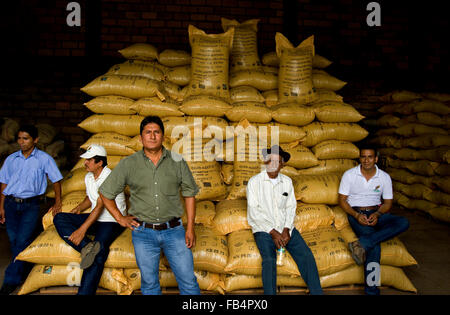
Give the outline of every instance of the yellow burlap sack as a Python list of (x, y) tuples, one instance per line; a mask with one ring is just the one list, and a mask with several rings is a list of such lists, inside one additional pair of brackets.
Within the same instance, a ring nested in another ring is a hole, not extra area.
[(233, 180), (234, 173), (233, 166), (232, 164), (227, 164), (223, 163), (221, 167), (221, 175), (223, 180), (226, 185), (231, 185)]
[(158, 56), (158, 60), (161, 64), (169, 67), (173, 67), (189, 65), (191, 64), (191, 56), (189, 52), (183, 50), (167, 49), (166, 49), (161, 52), (160, 52)]
[(60, 156), (63, 152), (65, 147), (65, 142), (62, 140), (58, 140), (50, 144), (45, 147), (45, 152), (46, 152), (55, 159), (55, 162), (58, 162), (58, 158), (62, 157)]
[(310, 147), (315, 145), (326, 140), (342, 140), (352, 142), (357, 142), (363, 139), (368, 136), (368, 131), (363, 128), (355, 123), (330, 123), (314, 122), (310, 124), (303, 127), (303, 129), (306, 133), (306, 139), (301, 143), (305, 146)]
[(210, 117), (208, 116), (204, 117), (190, 116), (188, 117), (168, 117), (162, 118), (163, 123), (165, 128), (165, 136), (172, 138), (178, 139), (183, 137), (183, 130), (186, 128), (191, 131), (191, 136), (193, 136), (197, 128), (202, 134), (203, 138), (217, 137), (222, 140), (225, 139), (226, 130), (228, 123), (225, 119), (218, 117)]
[(313, 85), (312, 74), (312, 63), (315, 52), (314, 45), (314, 36), (310, 36), (295, 48), (285, 36), (277, 32), (275, 36), (277, 55), (280, 59), (278, 82), (279, 103), (292, 102), (296, 102), (300, 104), (308, 104), (318, 99)]
[(331, 209), (331, 208), (326, 205), (322, 204), (305, 204), (298, 201), (296, 211), (296, 215), (294, 221), (294, 225), (300, 233), (314, 230), (320, 227), (325, 226), (329, 226), (333, 223), (334, 219), (334, 214)]
[(197, 200), (216, 200), (223, 199), (227, 193), (225, 185), (220, 174), (221, 169), (219, 163), (215, 161), (208, 162), (206, 161), (194, 162), (196, 161), (186, 161), (189, 167), (196, 183), (199, 188), (199, 193), (195, 196)]
[(439, 207), (435, 207), (429, 210), (429, 214), (433, 217), (439, 220), (446, 222), (450, 222), (450, 207), (448, 206), (437, 206)]
[(224, 33), (220, 34), (208, 34), (190, 24), (188, 30), (189, 36), (189, 40), (192, 50), (191, 79), (187, 92), (187, 96), (203, 94), (214, 95), (229, 100), (229, 84), (228, 80), (229, 62), (229, 57), (232, 47), (234, 32), (233, 28)]
[(274, 120), (280, 123), (298, 126), (304, 126), (309, 124), (313, 121), (315, 117), (314, 110), (312, 107), (299, 105), (298, 103), (286, 103), (282, 104), (279, 104), (271, 107), (272, 111), (272, 116)]
[(340, 231), (343, 228), (349, 225), (348, 218), (346, 212), (338, 205), (337, 205), (330, 208), (333, 213), (334, 221), (335, 222), (333, 222), (336, 229)]
[(450, 206), (450, 194), (438, 191), (426, 190), (423, 194), (424, 199), (439, 205)]
[(374, 139), (372, 139), (372, 143), (376, 144), (382, 147), (396, 148), (399, 149), (403, 146), (403, 142), (405, 139), (402, 140), (399, 136), (393, 135), (388, 135), (386, 136), (380, 136)]
[(353, 106), (342, 102), (334, 101), (322, 101), (313, 105), (315, 116), (319, 121), (324, 122), (357, 122), (361, 120), (365, 117), (358, 112)]
[(130, 60), (121, 64), (117, 64), (111, 67), (106, 74), (111, 75), (125, 75), (140, 76), (154, 80), (159, 81), (164, 80), (164, 73), (157, 67), (153, 64), (141, 63), (136, 63)]
[(424, 112), (429, 112), (434, 113), (440, 115), (449, 115), (450, 113), (450, 108), (446, 103), (434, 100), (426, 99), (419, 99), (411, 102), (411, 106), (412, 106), (415, 113)]
[(45, 146), (46, 146), (52, 143), (57, 133), (57, 131), (54, 126), (47, 124), (43, 123), (39, 123), (34, 126), (38, 129), (39, 143)]
[(185, 87), (184, 88), (176, 84), (169, 81), (164, 81), (162, 82), (163, 90), (163, 96), (165, 97), (158, 96), (161, 100), (165, 100), (166, 98), (170, 98), (178, 102), (182, 102), (186, 96), (187, 86)]
[(377, 126), (382, 127), (399, 127), (400, 118), (394, 115), (390, 114), (387, 114), (383, 115), (379, 118), (376, 121)]
[(397, 103), (410, 102), (416, 99), (421, 99), (422, 97), (423, 96), (418, 93), (412, 92), (413, 91), (403, 90), (397, 90), (390, 92), (380, 97), (380, 100), (384, 102), (391, 103)]
[(104, 268), (99, 284), (99, 287), (101, 287), (114, 292), (118, 295), (130, 295), (133, 291), (130, 284), (129, 285), (128, 280), (124, 273), (124, 268)]
[(114, 241), (110, 246), (110, 251), (107, 259), (105, 263), (105, 267), (116, 268), (137, 268), (137, 266), (132, 238), (131, 229), (125, 229)]
[[(82, 191), (74, 191), (69, 193), (62, 197), (62, 212), (66, 213), (69, 212), (81, 203), (86, 197), (86, 191), (84, 190)], [(42, 218), (42, 223), (44, 231), (45, 230), (50, 226), (53, 224), (53, 220), (54, 216), (53, 215), (49, 210)], [(90, 208), (85, 208), (87, 209), (83, 209), (83, 211), (85, 210), (90, 211)]]
[(179, 66), (171, 68), (166, 72), (166, 80), (180, 86), (185, 86), (190, 83), (191, 77), (191, 68), (190, 63), (189, 65)]
[(134, 102), (129, 108), (134, 111), (138, 114), (142, 116), (156, 115), (160, 117), (173, 116), (182, 116), (185, 114), (181, 111), (180, 111), (178, 103), (176, 101), (169, 99), (162, 101), (156, 97), (151, 97), (147, 98), (141, 98)]
[(157, 48), (152, 45), (144, 43), (136, 43), (118, 51), (124, 58), (129, 59), (148, 60), (152, 60), (157, 59), (158, 53)]
[(298, 173), (296, 169), (292, 167), (288, 166), (284, 166), (279, 172), (287, 176), (292, 178), (293, 177), (298, 175)]
[[(262, 259), (251, 230), (241, 230), (233, 232), (228, 235), (229, 257), (227, 265), (224, 270), (226, 273), (252, 275), (261, 275), (262, 267)], [(296, 276), (300, 275), (297, 265), (287, 250), (285, 264), (282, 266), (277, 267), (277, 274)]]
[[(264, 54), (262, 57), (262, 62), (264, 65), (271, 66), (279, 66), (279, 59), (276, 52), (274, 50), (273, 52), (269, 52)], [(321, 55), (315, 54), (313, 58), (313, 68), (323, 69), (331, 65), (332, 61), (329, 60)]]
[(144, 97), (151, 97), (155, 96), (164, 97), (161, 95), (162, 87), (161, 82), (151, 79), (145, 77), (128, 75), (111, 75), (108, 74), (98, 77), (80, 89), (82, 91), (91, 96), (119, 95), (133, 99), (138, 99)]
[(288, 152), (291, 156), (289, 160), (286, 164), (287, 166), (291, 166), (297, 169), (309, 168), (314, 166), (319, 165), (319, 161), (316, 157), (311, 151), (310, 149), (300, 144), (296, 144), (299, 142), (295, 142), (290, 144), (282, 144), (281, 147), (284, 151)]
[(321, 72), (317, 72), (313, 70), (312, 76), (313, 86), (317, 89), (325, 89), (335, 91), (337, 91), (343, 88), (347, 83), (347, 82), (341, 80), (327, 73)]
[(223, 99), (222, 98), (210, 95), (194, 95), (188, 97), (184, 99), (182, 104), (179, 109), (186, 114), (192, 116), (206, 116), (219, 117), (224, 116), (227, 111), (233, 108), (230, 104)]
[(311, 149), (314, 154), (319, 160), (338, 159), (355, 159), (359, 157), (359, 149), (352, 143), (347, 141), (337, 140), (327, 140), (322, 142), (321, 142), (311, 148)]
[(216, 206), (216, 214), (213, 220), (213, 224), (216, 231), (217, 230), (220, 235), (225, 235), (230, 233), (236, 231), (244, 229), (252, 229), (248, 223), (247, 218), (247, 200), (243, 199), (241, 200), (220, 200)]
[[(127, 156), (115, 155), (108, 155), (107, 158), (108, 166), (110, 169), (114, 169), (120, 161), (121, 160), (125, 158)], [(84, 161), (85, 163), (85, 159), (82, 158), (78, 160), (78, 161), (71, 170), (71, 172), (72, 172), (77, 169), (81, 168), (85, 168)]]
[(435, 171), (436, 169), (439, 165), (439, 163), (425, 160), (420, 160), (416, 161), (400, 161), (400, 167), (405, 168), (416, 174), (422, 175), (425, 176), (432, 176), (436, 174)]
[(358, 165), (357, 161), (349, 159), (331, 159), (327, 160), (320, 160), (319, 165), (310, 168), (304, 169), (299, 169), (298, 172), (299, 175), (326, 175), (331, 173), (342, 174), (347, 170), (354, 167)]
[(14, 119), (9, 118), (5, 117), (4, 120), (3, 124), (1, 127), (1, 138), (7, 142), (11, 142), (15, 141), (17, 133), (20, 127), (19, 123)]
[[(85, 186), (85, 177), (87, 173), (86, 169), (80, 168), (68, 173), (63, 179), (61, 186), (62, 191), (60, 195), (64, 196), (71, 192), (76, 191), (85, 191), (86, 187)], [(55, 198), (55, 194), (53, 186), (49, 186), (46, 196), (50, 198)]]
[(234, 103), (247, 101), (256, 102), (265, 102), (265, 99), (263, 95), (255, 88), (251, 86), (237, 86), (239, 87), (231, 88), (230, 93), (231, 103)]
[[(195, 212), (195, 224), (200, 224), (202, 225), (211, 227), (213, 225), (213, 221), (215, 214), (215, 206), (213, 202), (211, 201), (199, 201), (201, 202), (196, 202), (195, 207), (196, 211)], [(187, 217), (186, 210), (183, 214), (182, 219), (183, 224), (187, 224)]]
[(103, 133), (98, 133), (91, 136), (85, 143), (80, 146), (81, 149), (87, 150), (91, 144), (95, 144), (103, 146), (108, 154), (108, 158), (110, 157), (109, 155), (123, 156), (127, 156), (136, 152), (127, 146), (131, 140), (131, 138), (118, 133), (112, 132), (101, 132)]
[(450, 146), (450, 135), (443, 135), (438, 134), (434, 135), (425, 135), (403, 139), (400, 144), (404, 147), (409, 147), (421, 149), (434, 148), (442, 146)]
[(228, 109), (225, 113), (226, 117), (231, 121), (236, 122), (243, 120), (241, 119), (246, 119), (250, 122), (263, 123), (269, 123), (272, 119), (272, 113), (271, 109), (267, 107), (264, 103), (256, 102), (245, 101), (245, 102), (232, 103), (232, 108)]
[(230, 72), (234, 72), (242, 70), (260, 69), (261, 63), (258, 53), (257, 42), (257, 26), (259, 19), (248, 20), (242, 23), (235, 20), (230, 20), (225, 18), (221, 18), (221, 22), (224, 33), (230, 29), (234, 29), (233, 46), (230, 55)]
[(417, 261), (413, 258), (406, 248), (402, 241), (400, 241), (396, 236), (392, 239), (381, 243), (381, 252), (380, 263), (383, 265), (387, 265), (401, 267), (405, 266), (416, 265)]
[(95, 114), (90, 116), (81, 122), (78, 126), (87, 131), (91, 133), (114, 132), (121, 134), (121, 135), (132, 136), (138, 135), (140, 131), (140, 124), (144, 117), (137, 115), (123, 115), (101, 114)]
[(271, 72), (267, 71), (263, 70), (243, 70), (231, 73), (229, 79), (230, 87), (233, 88), (240, 86), (250, 86), (254, 87), (260, 91), (274, 90), (278, 88), (278, 74)]
[(285, 144), (294, 142), (299, 141), (305, 139), (306, 134), (301, 127), (284, 124), (281, 124), (276, 122), (262, 123), (249, 122), (245, 119), (240, 122), (234, 122), (230, 124), (236, 128), (240, 125), (245, 129), (249, 126), (254, 126), (259, 136), (263, 136), (261, 127), (266, 128), (267, 136), (264, 140), (266, 140), (268, 144), (271, 143), (275, 143), (275, 140), (278, 139), (278, 143), (285, 143)]
[(436, 176), (432, 178), (432, 183), (438, 187), (439, 189), (448, 194), (450, 194), (450, 177), (448, 176), (442, 176), (444, 177), (438, 176)]
[(432, 126), (446, 126), (447, 122), (446, 123), (446, 118), (441, 115), (433, 113), (427, 112), (418, 112), (416, 115), (417, 119), (417, 123), (418, 122), (425, 125)]
[(340, 178), (338, 175), (331, 174), (327, 175), (299, 175), (293, 178), (294, 188), (296, 199), (305, 203), (312, 204), (321, 204), (334, 205), (338, 204), (338, 191), (340, 183)]
[(422, 124), (414, 123), (410, 123), (412, 124), (407, 124), (396, 128), (395, 133), (402, 136), (407, 137), (419, 136), (429, 134), (437, 134), (446, 135), (448, 134), (447, 130), (443, 129), (443, 128), (427, 126)]
[[(224, 289), (226, 293), (239, 290), (252, 289), (257, 289), (263, 287), (262, 280), (261, 276), (254, 275), (240, 274), (226, 274), (222, 276), (222, 280), (224, 284)], [(281, 276), (277, 276), (277, 283), (279, 278)]]
[(214, 229), (199, 225), (195, 225), (196, 240), (196, 244), (192, 250), (194, 261), (194, 269), (199, 270), (203, 270), (216, 273), (223, 273), (228, 260), (228, 245), (226, 236), (218, 235)]
[(318, 270), (320, 276), (331, 274), (347, 268), (355, 263), (348, 248), (347, 243), (343, 240), (339, 231), (333, 226), (326, 227), (320, 227), (315, 230), (302, 233), (302, 236), (308, 246), (311, 250), (315, 259)]
[(134, 101), (133, 99), (121, 96), (111, 95), (107, 95), (105, 96), (99, 96), (95, 98), (84, 104), (87, 108), (95, 113), (102, 114), (108, 114), (129, 115), (137, 113), (133, 109), (129, 108), (133, 105)]
[(278, 100), (278, 91), (277, 89), (275, 90), (271, 90), (263, 92), (262, 94), (265, 99), (265, 102), (268, 107), (271, 107), (276, 105), (279, 103)]

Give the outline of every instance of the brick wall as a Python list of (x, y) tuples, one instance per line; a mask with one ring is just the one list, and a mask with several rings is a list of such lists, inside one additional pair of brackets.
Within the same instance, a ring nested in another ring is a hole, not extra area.
[(189, 50), (187, 27), (192, 24), (208, 33), (222, 33), (220, 17), (242, 21), (259, 17), (258, 44), (260, 54), (275, 50), (274, 36), (276, 32), (283, 32), (295, 45), (311, 34), (315, 35), (316, 52), (334, 61), (328, 72), (349, 83), (341, 92), (347, 99), (363, 91), (402, 88), (448, 92), (446, 77), (449, 69), (448, 56), (449, 50), (447, 42), (449, 25), (442, 3), (434, 0), (427, 1), (427, 6), (409, 2), (380, 0), (382, 27), (370, 27), (366, 23), (366, 5), (371, 1), (351, 0), (327, 1), (299, 0), (171, 0), (161, 1), (125, 0), (77, 1), (81, 6), (81, 27), (68, 27), (66, 21), (68, 0), (45, 1), (33, 0), (6, 1), (2, 6), (0, 25), (4, 44), (0, 52), (4, 64), (0, 88), (0, 115), (32, 122), (44, 121), (53, 123), (61, 131), (60, 136), (67, 142), (73, 161), (77, 159), (79, 145), (90, 136), (75, 125), (91, 114), (82, 104), (90, 98), (78, 90), (114, 64), (123, 61), (117, 51), (135, 42), (145, 42), (153, 44), (160, 50), (168, 48)]

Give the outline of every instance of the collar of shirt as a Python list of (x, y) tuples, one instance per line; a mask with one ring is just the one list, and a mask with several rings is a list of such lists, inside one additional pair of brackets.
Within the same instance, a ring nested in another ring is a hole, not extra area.
[[(166, 158), (168, 154), (168, 150), (163, 146), (162, 147), (162, 154), (158, 162), (155, 166), (156, 167), (162, 162), (164, 158)], [(151, 163), (151, 161), (146, 155), (144, 151), (144, 149), (142, 149), (142, 154), (143, 158), (150, 161)]]
[[(361, 171), (361, 164), (359, 164), (357, 168), (357, 175), (364, 177)], [(379, 177), (379, 170), (377, 166), (378, 165), (375, 165), (376, 171), (375, 175), (370, 179), (374, 178)]]
[(92, 180), (96, 182), (101, 181), (102, 181), (109, 175), (111, 171), (108, 167), (109, 166), (104, 166), (102, 170), (97, 179), (95, 177), (93, 173), (92, 172), (88, 172), (87, 176), (91, 177)]
[[(20, 157), (24, 159), (26, 159), (22, 152), (22, 150), (18, 150), (16, 154), (16, 157)], [(34, 147), (33, 151), (31, 153), (28, 157), (28, 158), (36, 155), (37, 153), (37, 149), (38, 151), (37, 147)]]
[[(274, 179), (271, 179), (268, 175), (266, 170), (264, 170), (264, 179), (262, 180), (266, 181), (270, 181)], [(279, 173), (276, 178), (273, 180), (276, 180), (276, 183), (280, 183), (279, 182), (283, 183), (282, 175), (281, 177)]]

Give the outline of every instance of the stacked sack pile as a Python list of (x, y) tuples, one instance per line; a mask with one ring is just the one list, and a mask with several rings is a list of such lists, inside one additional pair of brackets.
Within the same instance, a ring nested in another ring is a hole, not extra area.
[(449, 94), (434, 93), (420, 94), (409, 91), (394, 91), (381, 97), (385, 104), (378, 109), (383, 115), (377, 120), (378, 130), (374, 142), (381, 148), (380, 152), (385, 158), (386, 171), (390, 174), (393, 180), (394, 199), (397, 204), (407, 209), (424, 211), (439, 220), (450, 222), (450, 137), (449, 133), (450, 121), (450, 98)]
[[(95, 113), (78, 125), (94, 135), (81, 147), (85, 149), (92, 143), (103, 145), (107, 149), (109, 166), (113, 168), (123, 158), (143, 148), (139, 136), (139, 124), (146, 114), (161, 116), (165, 127), (165, 147), (184, 156), (200, 189), (197, 196), (195, 225), (197, 242), (193, 251), (195, 271), (201, 290), (222, 293), (243, 289), (262, 288), (260, 255), (247, 221), (246, 185), (250, 177), (262, 171), (260, 151), (278, 139), (281, 146), (292, 155), (282, 172), (293, 179), (298, 204), (295, 224), (314, 254), (323, 287), (364, 283), (362, 267), (356, 266), (346, 244), (356, 239), (343, 212), (337, 205), (337, 192), (342, 173), (355, 165), (360, 152), (353, 143), (364, 139), (369, 133), (356, 123), (364, 117), (334, 93), (346, 84), (322, 70), (331, 62), (315, 54), (312, 36), (295, 48), (281, 33), (276, 36), (277, 52), (264, 55), (262, 64), (257, 51), (257, 19), (242, 23), (222, 18), (224, 33), (211, 35), (190, 25), (188, 30), (192, 53), (167, 49), (160, 52), (150, 44), (136, 44), (119, 51), (127, 60), (83, 87), (82, 91), (95, 97), (85, 105)], [(58, 237), (49, 213), (43, 221), (45, 232), (17, 258), (35, 263), (36, 268), (25, 284), (39, 275), (40, 286), (67, 285), (67, 277), (80, 276), (80, 271), (73, 262), (79, 262), (79, 254)], [(126, 230), (112, 245), (100, 286), (122, 294), (129, 294), (140, 287), (140, 273), (136, 266), (130, 231)], [(403, 290), (417, 291), (399, 267), (417, 263), (399, 240), (383, 243), (381, 283)], [(63, 211), (69, 211), (85, 197), (83, 161), (80, 160), (63, 182)], [(280, 286), (306, 287), (296, 265), (288, 254), (287, 263), (278, 269)], [(176, 287), (177, 283), (166, 259), (161, 256), (160, 277), (162, 287)], [(61, 271), (58, 280), (43, 282), (43, 278), (54, 277), (44, 272), (45, 265)], [(20, 292), (24, 294), (36, 290), (35, 286)]]

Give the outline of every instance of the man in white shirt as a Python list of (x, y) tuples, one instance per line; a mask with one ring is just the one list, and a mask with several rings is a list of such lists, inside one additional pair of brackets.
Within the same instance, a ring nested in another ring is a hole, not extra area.
[[(109, 253), (109, 248), (112, 243), (124, 230), (104, 207), (102, 200), (99, 195), (98, 190), (100, 186), (112, 171), (107, 166), (107, 153), (103, 146), (93, 144), (80, 157), (85, 159), (85, 167), (88, 172), (85, 177), (86, 192), (87, 194), (86, 198), (69, 213), (59, 213), (54, 217), (53, 222), (61, 238), (76, 250), (81, 253), (81, 259), (80, 268), (84, 269), (78, 293), (80, 295), (95, 295), (103, 271), (104, 265)], [(126, 203), (123, 191), (116, 197), (115, 201), (122, 214), (126, 211)], [(93, 241), (85, 235), (94, 233), (95, 237)], [(91, 207), (91, 213), (82, 213), (80, 212)]]
[(365, 282), (365, 293), (371, 295), (378, 295), (380, 282), (380, 243), (392, 238), (408, 229), (409, 223), (406, 218), (387, 213), (392, 209), (393, 197), (392, 182), (390, 176), (385, 172), (379, 169), (376, 164), (378, 160), (376, 149), (369, 146), (360, 148), (360, 165), (346, 171), (341, 180), (339, 190), (339, 206), (347, 213), (350, 225), (359, 239), (348, 244), (352, 255), (358, 265), (364, 264)]
[(263, 155), (267, 169), (252, 177), (247, 184), (247, 218), (255, 238), (256, 243), (262, 257), (262, 277), (264, 294), (275, 295), (277, 274), (276, 267), (276, 249), (285, 248), (289, 252), (296, 263), (304, 280), (312, 294), (323, 294), (318, 272), (313, 254), (299, 233), (294, 226), (297, 202), (295, 196), (292, 181), (288, 176), (279, 173), (284, 163), (289, 160), (290, 154), (282, 150), (279, 146), (275, 145), (271, 149), (263, 150)]

